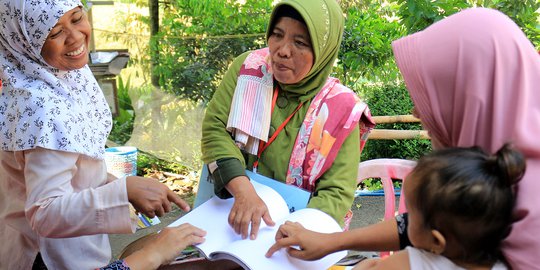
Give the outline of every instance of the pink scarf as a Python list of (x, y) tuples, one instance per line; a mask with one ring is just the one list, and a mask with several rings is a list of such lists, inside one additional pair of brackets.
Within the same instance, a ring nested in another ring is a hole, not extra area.
[(494, 10), (477, 8), (463, 11), (438, 22), (423, 31), (395, 41), (393, 47), (396, 60), (423, 124), (430, 133), (436, 148), (456, 146), (464, 147), (478, 145), (489, 151), (494, 152), (507, 142), (512, 142), (527, 156), (527, 172), (518, 185), (518, 192), (516, 214), (525, 217), (514, 224), (511, 234), (503, 243), (503, 252), (513, 269), (538, 269), (540, 265), (540, 216), (540, 139), (540, 57), (533, 46), (516, 24), (503, 14)]
[[(330, 168), (342, 144), (353, 129), (360, 121), (361, 137), (361, 151), (365, 144), (369, 131), (376, 125), (371, 118), (370, 110), (365, 103), (361, 101), (353, 91), (340, 84), (339, 80), (330, 77), (311, 103), (309, 107), (293, 148), (286, 180), (288, 184), (295, 185), (310, 191), (315, 191), (315, 182), (324, 172)], [(236, 144), (242, 149), (256, 156), (260, 140), (267, 142), (270, 123), (273, 82), (268, 47), (251, 52), (245, 60), (240, 70), (231, 106), (227, 128), (228, 132), (233, 132)], [(247, 115), (246, 111), (252, 112)]]
[(293, 148), (286, 180), (287, 184), (298, 186), (312, 192), (315, 190), (315, 181), (331, 167), (336, 156), (344, 141), (356, 125), (360, 124), (360, 152), (367, 141), (367, 136), (375, 124), (372, 119), (368, 106), (357, 97), (351, 90), (340, 84), (339, 80), (330, 77), (322, 89), (314, 98), (307, 112)]

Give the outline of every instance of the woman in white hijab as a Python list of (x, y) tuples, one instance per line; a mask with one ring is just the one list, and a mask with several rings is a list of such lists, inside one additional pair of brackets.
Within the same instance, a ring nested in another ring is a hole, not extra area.
[[(111, 251), (107, 233), (133, 233), (136, 226), (136, 217), (130, 209), (130, 203), (137, 210), (151, 217), (160, 216), (171, 210), (171, 201), (187, 212), (190, 206), (164, 185), (156, 181), (134, 176), (115, 179), (107, 174), (103, 159), (105, 143), (112, 124), (111, 113), (96, 80), (87, 66), (90, 25), (79, 0), (54, 1), (16, 0), (1, 0), (0, 7), (0, 80), (4, 83), (0, 97), (0, 239), (3, 244), (0, 248), (0, 269), (31, 269), (35, 259), (41, 257), (48, 269), (94, 269), (106, 265), (111, 260)], [(202, 231), (196, 229), (193, 234), (202, 235)], [(188, 245), (201, 240), (202, 236), (197, 238)]]

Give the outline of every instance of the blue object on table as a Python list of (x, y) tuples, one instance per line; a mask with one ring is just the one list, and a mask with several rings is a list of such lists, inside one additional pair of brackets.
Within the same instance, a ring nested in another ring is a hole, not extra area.
[(311, 195), (311, 193), (305, 190), (298, 187), (281, 182), (259, 174), (246, 170), (247, 176), (252, 180), (270, 187), (279, 193), (283, 198), (287, 204), (291, 213), (297, 210), (301, 209), (306, 208)]
[(201, 172), (201, 176), (199, 182), (197, 194), (195, 199), (193, 208), (195, 208), (202, 204), (214, 196), (214, 185), (211, 178), (210, 177), (207, 164), (203, 164), (203, 167)]
[[(374, 190), (372, 191), (366, 190), (356, 190), (355, 193), (355, 197), (362, 196), (384, 196), (384, 190), (382, 189), (378, 190)], [(395, 196), (400, 196), (400, 189), (395, 189)]]
[[(277, 191), (283, 198), (287, 204), (290, 212), (293, 212), (300, 209), (306, 208), (311, 195), (311, 193), (303, 189), (290, 185), (281, 182), (259, 174), (246, 170), (247, 175), (251, 180), (265, 185)], [(196, 198), (195, 197), (194, 208), (195, 208), (210, 199), (214, 194), (214, 186), (208, 172), (207, 165), (204, 165), (202, 171)]]

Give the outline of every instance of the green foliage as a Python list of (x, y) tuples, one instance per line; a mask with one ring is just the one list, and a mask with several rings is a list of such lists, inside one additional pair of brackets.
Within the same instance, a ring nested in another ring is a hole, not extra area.
[[(358, 189), (362, 190), (375, 191), (383, 190), (382, 180), (381, 182), (380, 178), (370, 178), (363, 181), (359, 184)], [(392, 183), (395, 189), (400, 189), (402, 185), (402, 181), (400, 180), (393, 180)]]
[[(116, 2), (125, 3), (134, 3), (136, 6), (141, 7), (146, 7), (148, 4), (149, 0), (116, 0)], [(155, 0), (151, 0), (149, 1), (153, 1)]]
[(540, 15), (538, 11), (540, 8), (540, 1), (536, 0), (523, 0), (519, 1), (511, 0), (502, 0), (500, 1), (493, 1), (493, 4), (489, 6), (497, 9), (501, 11), (507, 15), (511, 18), (520, 26), (527, 36), (536, 47), (536, 48), (540, 49), (540, 26), (539, 21)]
[(119, 109), (133, 111), (132, 102), (130, 97), (129, 94), (131, 86), (131, 77), (127, 77), (127, 81), (124, 82), (123, 78), (120, 76), (118, 76), (117, 91), (117, 96), (119, 105)]
[(370, 191), (382, 190), (383, 189), (382, 182), (379, 180), (381, 179), (373, 178), (369, 178), (371, 179), (364, 180), (360, 185), (361, 188), (364, 188)]
[[(405, 87), (403, 84), (397, 85), (392, 85), (388, 84), (381, 87), (374, 87), (364, 90), (365, 94), (364, 98), (369, 105), (373, 115), (397, 115), (410, 114), (413, 108), (413, 104)], [(423, 154), (431, 151), (431, 144), (429, 140), (421, 139), (414, 139), (412, 140), (368, 140), (362, 154), (361, 160), (365, 160), (379, 158), (389, 158), (417, 159)], [(397, 123), (393, 124), (379, 124), (375, 128), (382, 129), (418, 130), (423, 128), (417, 123)]]
[(133, 130), (134, 112), (129, 94), (130, 86), (130, 79), (129, 77), (125, 83), (119, 75), (117, 86), (117, 95), (119, 108), (118, 109), (118, 114), (113, 120), (113, 127), (109, 136), (109, 140), (121, 145), (125, 144), (130, 138)]
[(391, 41), (397, 39), (405, 34), (404, 28), (400, 24), (395, 16), (397, 6), (393, 5), (388, 5), (384, 7), (378, 2), (372, 2), (362, 8), (355, 6), (346, 7), (346, 16), (347, 18), (345, 26), (344, 39), (340, 50), (338, 66), (335, 71), (337, 76), (346, 85), (353, 87), (358, 84), (363, 82), (386, 81), (392, 81), (399, 78), (399, 72), (393, 61), (393, 56), (391, 48)]
[[(103, 46), (105, 44), (96, 44), (97, 48), (104, 47), (111, 49), (117, 49), (114, 47), (107, 47), (111, 44), (122, 44), (121, 46), (129, 49), (130, 56), (128, 69), (123, 70), (123, 74), (129, 69), (133, 78), (133, 83), (138, 86), (142, 84), (147, 84), (150, 80), (150, 73), (149, 34), (149, 18), (140, 13), (142, 9), (147, 11), (148, 7), (143, 7), (141, 2), (148, 3), (148, 1), (136, 0), (138, 1), (126, 0), (117, 0), (114, 2), (127, 3), (137, 2), (135, 7), (135, 5), (124, 4), (125, 8), (116, 9), (109, 23), (111, 31), (100, 29), (94, 29), (95, 33), (108, 42), (107, 46)], [(95, 22), (101, 14), (94, 12), (93, 16)], [(137, 5), (141, 8), (136, 8)]]
[[(156, 72), (159, 76), (161, 85), (165, 91), (180, 97), (203, 103), (211, 98), (229, 64), (238, 55), (248, 50), (264, 47), (265, 41), (264, 35), (272, 6), (273, 0), (248, 0), (243, 4), (230, 0), (173, 0), (160, 3), (161, 24), (159, 34), (151, 40), (149, 48), (147, 41), (127, 35), (116, 35), (114, 39), (123, 39), (146, 54), (132, 54), (131, 62), (149, 67), (149, 51), (158, 51)], [(407, 34), (421, 30), (433, 23), (462, 9), (474, 6), (484, 6), (498, 9), (510, 16), (522, 29), (536, 46), (540, 47), (540, 33), (538, 22), (540, 4), (539, 0), (389, 0), (340, 0), (344, 13), (347, 17), (344, 37), (334, 75), (365, 98), (374, 115), (410, 114), (412, 103), (401, 81), (399, 72), (394, 62), (391, 46), (392, 41)], [(362, 154), (363, 160), (381, 157), (409, 158), (414, 159), (431, 149), (429, 140), (369, 140)], [(129, 108), (124, 108), (115, 120), (113, 133), (120, 142), (130, 138), (121, 138), (121, 134), (130, 134), (129, 118), (133, 116)], [(122, 32), (129, 33), (147, 30), (148, 16), (130, 15), (123, 23)], [(419, 124), (396, 124), (392, 125), (380, 125), (376, 128), (403, 129), (421, 129)], [(151, 122), (162, 116), (158, 110), (142, 115), (143, 121)], [(160, 120), (159, 125), (177, 125), (180, 118)], [(141, 6), (149, 4), (147, 0), (116, 0), (120, 2), (131, 2)], [(149, 68), (143, 68), (144, 77), (148, 77)]]
[(246, 51), (262, 47), (264, 43), (264, 33), (271, 9), (271, 0), (249, 0), (243, 5), (235, 1), (191, 0), (175, 0), (166, 8), (160, 32), (152, 44), (154, 50), (159, 52), (159, 61), (158, 66), (154, 71), (159, 74), (161, 86), (180, 97), (196, 101), (208, 101), (211, 97), (231, 61), (240, 54)]
[(470, 6), (465, 0), (446, 0), (442, 1), (422, 0), (397, 0), (397, 3), (401, 5), (398, 14), (409, 33), (413, 33), (424, 29), (433, 23), (441, 19)]
[(157, 171), (161, 171), (172, 172), (172, 173), (185, 175), (190, 173), (191, 169), (182, 165), (181, 163), (175, 162), (170, 162), (155, 156), (149, 153), (145, 152), (139, 150), (138, 154), (137, 165), (137, 175), (144, 176)]
[[(174, 0), (160, 3), (161, 24), (159, 33), (150, 43), (150, 48), (146, 44), (141, 44), (138, 38), (119, 36), (146, 53), (154, 51), (160, 54), (155, 57), (157, 64), (155, 71), (160, 79), (160, 85), (168, 92), (187, 99), (206, 102), (211, 98), (224, 73), (234, 57), (248, 50), (263, 47), (265, 43), (264, 35), (273, 3), (273, 0), (247, 0), (243, 5), (239, 1), (191, 0)], [(390, 45), (392, 41), (407, 34), (421, 30), (435, 22), (462, 9), (474, 6), (482, 6), (496, 8), (506, 13), (517, 22), (536, 46), (540, 47), (540, 36), (537, 18), (540, 2), (536, 0), (516, 1), (512, 0), (340, 0), (347, 19), (344, 38), (334, 73), (345, 85), (357, 90), (367, 84), (377, 84), (396, 83), (400, 76), (394, 61)], [(143, 24), (150, 22), (148, 17), (130, 14), (123, 24), (123, 32), (130, 33), (137, 29), (148, 29)], [(132, 56), (132, 63), (148, 66), (150, 56)], [(148, 0), (118, 0), (116, 1), (135, 3), (139, 6), (148, 5)], [(147, 79), (150, 69), (145, 67), (142, 74)]]
[(523, 0), (521, 1), (511, 0), (440, 0), (436, 1), (428, 0), (396, 0), (400, 6), (398, 14), (407, 29), (408, 33), (413, 33), (424, 29), (433, 23), (466, 8), (473, 7), (483, 7), (496, 9), (504, 13), (517, 23), (537, 48), (540, 48), (540, 26), (538, 20), (539, 17), (540, 1), (536, 0)]

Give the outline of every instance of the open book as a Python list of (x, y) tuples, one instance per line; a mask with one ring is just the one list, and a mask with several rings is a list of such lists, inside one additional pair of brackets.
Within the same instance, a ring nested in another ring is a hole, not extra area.
[(265, 258), (265, 253), (275, 242), (275, 237), (278, 227), (287, 220), (301, 223), (306, 228), (311, 230), (325, 233), (338, 232), (342, 230), (338, 223), (329, 215), (317, 209), (304, 208), (291, 213), (285, 201), (275, 190), (255, 181), (251, 181), (257, 193), (266, 204), (269, 210), (270, 214), (276, 225), (272, 227), (266, 226), (263, 220), (256, 240), (244, 239), (235, 233), (228, 223), (228, 216), (235, 198), (225, 200), (213, 197), (168, 226), (177, 226), (183, 223), (189, 223), (207, 231), (206, 241), (196, 247), (210, 260), (218, 260), (225, 259), (234, 261), (245, 269), (263, 270), (326, 269), (347, 255), (346, 251), (334, 253), (315, 261), (305, 261), (290, 257), (284, 249), (277, 252), (270, 258)]

